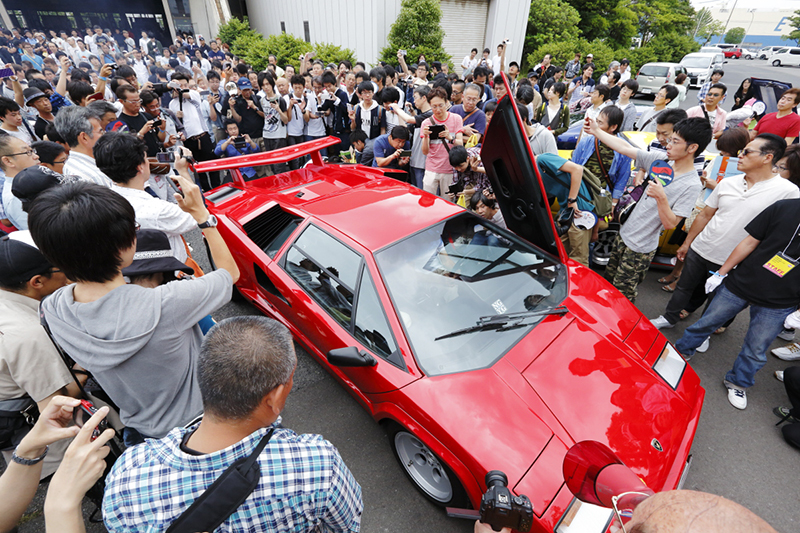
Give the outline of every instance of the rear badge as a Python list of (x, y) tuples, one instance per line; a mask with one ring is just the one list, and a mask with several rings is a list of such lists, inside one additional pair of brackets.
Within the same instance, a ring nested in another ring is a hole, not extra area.
[(663, 448), (661, 444), (658, 440), (654, 438), (651, 442), (651, 444), (657, 451), (662, 452), (663, 450)]

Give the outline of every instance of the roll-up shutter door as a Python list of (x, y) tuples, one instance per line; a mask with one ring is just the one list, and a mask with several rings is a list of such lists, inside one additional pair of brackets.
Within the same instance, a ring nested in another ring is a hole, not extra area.
[[(443, 45), (446, 52), (452, 56), (452, 60), (457, 73), (463, 72), (460, 65), (464, 57), (469, 54), (472, 48), (477, 48), (479, 52), (477, 57), (481, 57), (481, 53), (484, 47), (485, 35), (489, 4), (489, 0), (441, 0), (442, 18), (440, 24), (445, 33)], [(491, 58), (497, 51), (492, 49)]]

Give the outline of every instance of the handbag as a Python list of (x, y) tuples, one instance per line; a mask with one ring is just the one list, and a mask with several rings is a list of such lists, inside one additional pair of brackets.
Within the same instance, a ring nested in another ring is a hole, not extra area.
[(650, 178), (648, 174), (640, 185), (636, 186), (630, 191), (622, 195), (615, 206), (613, 214), (613, 219), (622, 225), (628, 219), (637, 203), (641, 198), (649, 183)]
[(241, 458), (230, 465), (168, 528), (166, 533), (186, 533), (209, 532), (216, 530), (227, 518), (234, 513), (256, 488), (261, 478), (261, 469), (257, 459), (269, 441), (276, 428), (272, 427), (268, 433), (264, 436), (249, 456)]
[(557, 215), (555, 220), (556, 224), (556, 228), (559, 236), (566, 234), (573, 223), (575, 213), (573, 208), (567, 206), (563, 206), (559, 211)]

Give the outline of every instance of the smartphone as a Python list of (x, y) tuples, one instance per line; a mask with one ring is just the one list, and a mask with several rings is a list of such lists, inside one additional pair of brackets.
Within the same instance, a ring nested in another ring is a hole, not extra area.
[(171, 151), (167, 151), (163, 152), (158, 152), (156, 155), (157, 161), (160, 163), (167, 163), (171, 164), (175, 162), (175, 153)]
[(444, 125), (437, 125), (435, 124), (429, 127), (429, 131), (430, 139), (439, 139), (439, 134), (445, 130), (445, 129)]
[[(79, 427), (83, 427), (97, 411), (97, 410), (91, 402), (87, 400), (82, 400), (79, 406), (73, 409), (73, 422)], [(107, 421), (104, 418), (92, 432), (91, 440), (93, 441), (103, 433), (108, 427)]]
[(412, 151), (410, 150), (403, 150), (400, 155), (400, 157), (411, 157), (412, 153)]
[(15, 72), (13, 68), (2, 68), (4, 69), (0, 69), (0, 78), (7, 78), (13, 76), (14, 76)]
[(96, 92), (87, 97), (88, 102), (89, 101), (98, 101), (103, 100), (104, 96), (102, 92)]
[(400, 49), (402, 50), (398, 50), (400, 51), (398, 52), (404, 56), (405, 56), (407, 55), (407, 51), (403, 49)]
[[(173, 176), (169, 175), (167, 177), (167, 182), (170, 186), (176, 193), (180, 194), (181, 197), (185, 197), (184, 193), (177, 184)], [(173, 169), (173, 171), (177, 176), (177, 170)]]
[(203, 90), (199, 92), (202, 97), (207, 97), (210, 93), (210, 91), (208, 90)]

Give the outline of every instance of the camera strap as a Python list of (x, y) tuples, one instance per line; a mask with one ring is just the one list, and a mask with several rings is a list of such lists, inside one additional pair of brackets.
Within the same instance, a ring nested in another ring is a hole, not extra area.
[(272, 427), (261, 440), (249, 456), (241, 458), (230, 465), (167, 529), (167, 533), (193, 533), (205, 531), (210, 532), (215, 530), (238, 509), (257, 487), (261, 477), (261, 468), (257, 459), (268, 443), (276, 428)]

